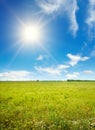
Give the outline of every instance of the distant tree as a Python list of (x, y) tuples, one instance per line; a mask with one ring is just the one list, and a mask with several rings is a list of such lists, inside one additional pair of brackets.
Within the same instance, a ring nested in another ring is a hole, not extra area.
[(39, 80), (36, 81), (39, 82)]

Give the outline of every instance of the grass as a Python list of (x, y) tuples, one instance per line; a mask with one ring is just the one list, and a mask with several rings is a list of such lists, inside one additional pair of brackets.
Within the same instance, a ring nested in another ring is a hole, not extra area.
[(95, 130), (95, 82), (0, 82), (0, 130)]

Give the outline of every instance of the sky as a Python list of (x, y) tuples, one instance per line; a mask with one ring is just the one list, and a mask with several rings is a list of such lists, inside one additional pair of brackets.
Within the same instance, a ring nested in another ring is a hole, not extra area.
[[(0, 0), (0, 80), (5, 80), (3, 81), (10, 80), (14, 81), (17, 80), (65, 80), (70, 79), (91, 80), (95, 80), (95, 0), (56, 0)], [(28, 33), (23, 35), (24, 31), (26, 33), (24, 27), (28, 28), (28, 25), (36, 26), (32, 32), (28, 30)], [(35, 33), (36, 41), (33, 41), (34, 35)], [(39, 38), (37, 35), (39, 29)], [(33, 40), (28, 41), (30, 37)], [(25, 36), (28, 35), (28, 38)], [(37, 30), (37, 32), (34, 31)]]

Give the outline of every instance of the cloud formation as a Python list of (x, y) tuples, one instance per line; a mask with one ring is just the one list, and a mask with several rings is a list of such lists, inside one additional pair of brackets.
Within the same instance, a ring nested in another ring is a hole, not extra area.
[(89, 59), (89, 57), (85, 56), (86, 57), (82, 57), (79, 55), (73, 55), (69, 53), (68, 55), (67, 53), (67, 56), (70, 60), (69, 64), (72, 66), (76, 66), (74, 65), (78, 64), (79, 61), (85, 61)]
[(89, 35), (91, 39), (94, 39), (95, 37), (95, 0), (89, 0), (88, 11), (88, 15), (86, 21), (87, 25), (88, 23), (89, 31)]
[(52, 15), (54, 16), (55, 14), (55, 17), (59, 15), (63, 15), (65, 14), (66, 16), (66, 13), (69, 19), (70, 24), (70, 28), (69, 28), (73, 35), (75, 36), (77, 32), (79, 27), (78, 28), (78, 24), (76, 18), (76, 13), (78, 9), (77, 0), (55, 0), (57, 1), (53, 0), (46, 0), (48, 1), (44, 0), (39, 0), (41, 1), (37, 0), (36, 0), (39, 7), (41, 8), (42, 12), (46, 14), (52, 16)]
[(67, 74), (66, 77), (68, 79), (77, 79), (80, 73), (79, 72), (75, 72), (71, 74)]
[(61, 64), (59, 65), (55, 68), (56, 67), (48, 67), (42, 68), (44, 67), (39, 67), (35, 66), (35, 69), (39, 72), (43, 72), (54, 75), (61, 75), (62, 71), (64, 71), (68, 68), (70, 67), (67, 65), (63, 65)]
[(44, 12), (44, 13), (48, 14), (52, 14), (59, 11), (61, 7), (63, 4), (63, 0), (55, 0), (57, 1), (53, 0), (47, 0), (49, 1), (43, 0), (39, 0), (41, 1), (37, 0), (38, 4)]
[(0, 75), (0, 81), (17, 81), (26, 80), (30, 80), (32, 77), (32, 72), (27, 71), (23, 70), (19, 70), (21, 71), (13, 71), (1, 72)]
[(95, 73), (91, 70), (87, 70), (83, 71), (85, 74), (91, 74)]
[[(75, 36), (79, 28), (78, 25), (76, 18), (76, 13), (78, 9), (77, 2), (77, 0), (68, 0), (68, 2), (66, 1), (68, 5), (67, 8), (68, 18), (69, 16), (70, 22), (70, 29), (74, 36)], [(71, 8), (68, 8), (69, 7)]]
[(39, 61), (41, 61), (45, 58), (41, 55), (39, 55), (36, 60)]

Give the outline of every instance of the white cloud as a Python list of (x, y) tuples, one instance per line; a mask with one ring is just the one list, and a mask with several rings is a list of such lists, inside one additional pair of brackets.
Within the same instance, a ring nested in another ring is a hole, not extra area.
[(55, 0), (47, 0), (49, 1), (43, 0), (38, 1), (40, 0), (37, 0), (37, 1), (39, 5), (46, 14), (51, 14), (56, 12), (60, 10), (59, 9), (62, 7), (60, 6), (64, 4), (63, 3), (62, 4), (63, 0), (56, 0), (56, 3)]
[(39, 55), (36, 60), (41, 61), (42, 61), (44, 57), (41, 55)]
[(42, 9), (43, 13), (47, 14), (51, 16), (52, 16), (52, 15), (56, 17), (57, 15), (64, 14), (62, 15), (67, 14), (68, 17), (70, 21), (70, 30), (75, 37), (77, 30), (78, 32), (78, 24), (76, 18), (76, 12), (78, 8), (77, 1), (78, 0), (55, 0), (57, 1), (53, 0), (46, 0), (48, 1), (44, 0), (39, 0), (41, 1), (37, 0), (36, 0), (39, 7)]
[[(69, 0), (68, 3), (67, 11), (68, 15), (70, 19), (70, 26), (71, 24), (70, 29), (71, 30), (74, 36), (75, 36), (77, 31), (78, 31), (78, 27), (79, 29), (78, 24), (76, 18), (76, 13), (78, 9), (77, 2), (77, 0)], [(70, 8), (68, 8), (69, 7), (70, 5)]]
[(89, 35), (91, 38), (91, 39), (95, 38), (95, 0), (89, 0), (88, 12), (88, 16), (86, 20), (87, 25), (88, 23), (89, 29)]
[(60, 64), (59, 66), (58, 64), (58, 69), (62, 69), (61, 70), (69, 68), (69, 66), (67, 65)]
[(44, 72), (55, 75), (60, 75), (61, 73), (61, 71), (59, 69), (51, 68), (46, 67), (48, 68), (36, 67), (35, 68), (36, 70), (40, 72)]
[(13, 71), (1, 72), (0, 75), (0, 80), (3, 81), (1, 80), (6, 81), (11, 81), (9, 80), (14, 81), (27, 80), (31, 79), (32, 77), (32, 72), (27, 71), (23, 70), (19, 70), (21, 71)]
[(91, 70), (87, 70), (83, 71), (85, 74), (91, 74), (95, 73)]
[(63, 64), (59, 65), (55, 68), (56, 67), (48, 67), (42, 68), (44, 67), (39, 67), (35, 66), (35, 69), (40, 72), (43, 72), (54, 75), (61, 75), (62, 71), (64, 71), (65, 72), (68, 67), (69, 69), (69, 66), (67, 65), (61, 65)]
[(68, 79), (77, 79), (80, 73), (79, 72), (75, 72), (71, 74), (67, 74), (66, 77)]
[(76, 66), (74, 65), (78, 64), (79, 61), (85, 61), (89, 59), (89, 57), (85, 56), (86, 57), (82, 57), (79, 55), (73, 55), (69, 53), (68, 55), (67, 53), (67, 56), (70, 60), (69, 64), (72, 66)]

